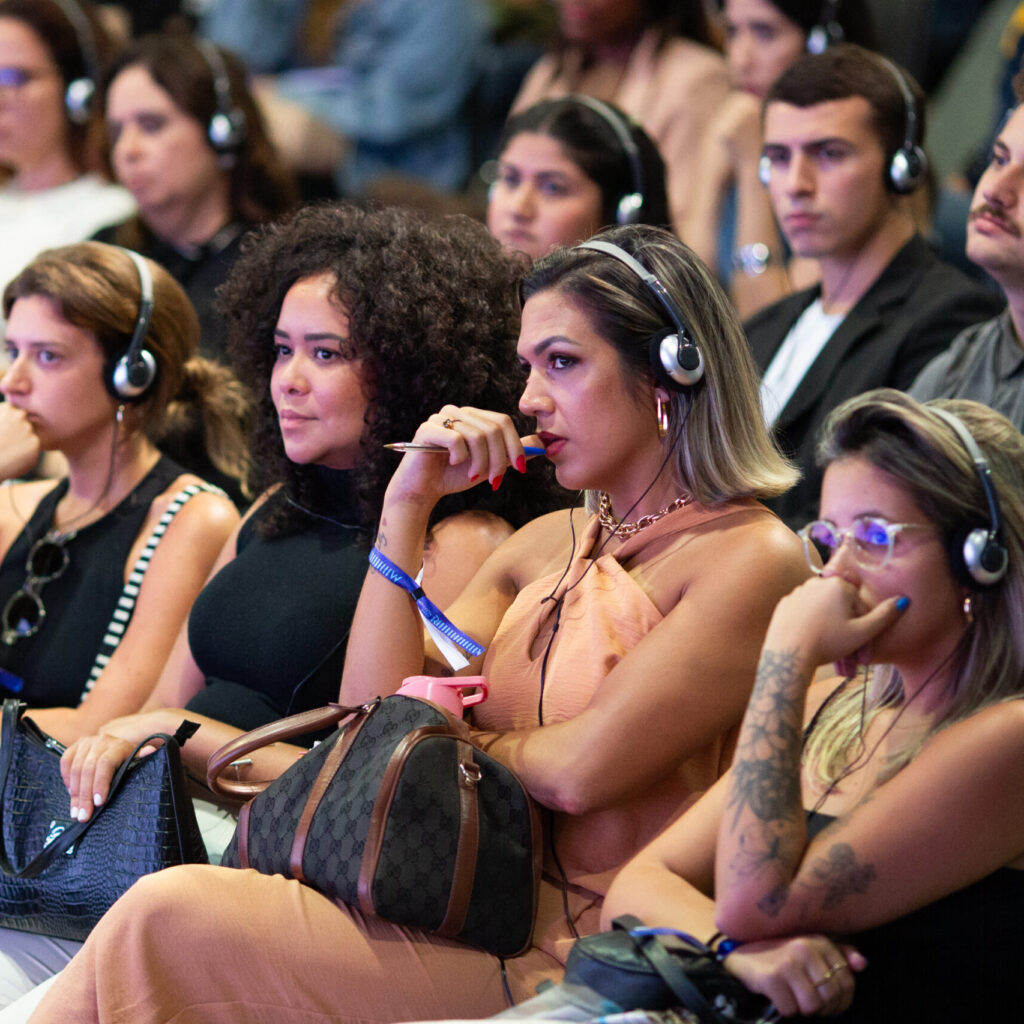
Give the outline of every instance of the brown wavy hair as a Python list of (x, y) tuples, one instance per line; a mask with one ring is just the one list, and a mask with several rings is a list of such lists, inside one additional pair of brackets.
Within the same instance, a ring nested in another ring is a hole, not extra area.
[[(368, 533), (374, 530), (397, 456), (381, 445), (411, 438), (422, 420), (448, 402), (509, 412), (526, 435), (530, 429), (517, 408), (524, 381), (515, 351), (519, 322), (517, 287), (522, 268), (479, 223), (462, 216), (430, 221), (408, 210), (339, 203), (308, 206), (249, 235), (231, 275), (217, 296), (227, 321), (231, 361), (254, 395), (253, 484), (257, 492), (282, 482), (280, 494), (311, 508), (320, 500), (317, 467), (294, 464), (286, 457), (269, 382), (275, 358), (274, 330), (285, 295), (297, 281), (327, 273), (335, 276), (334, 299), (348, 313), (350, 338), (363, 365), (370, 400), (361, 441), (362, 458), (354, 471), (359, 522)], [(516, 526), (565, 502), (546, 465), (531, 467), (528, 474), (509, 473), (498, 493), (482, 486), (444, 499), (435, 509), (432, 522), (463, 509), (490, 510)], [(302, 517), (287, 500), (273, 500), (264, 528), (273, 537), (294, 530)]]
[[(218, 48), (226, 71), (232, 106), (244, 116), (245, 128), (241, 144), (232, 154), (231, 166), (223, 172), (229, 176), (231, 218), (248, 223), (260, 223), (285, 213), (298, 202), (298, 191), (294, 179), (270, 141), (265, 124), (247, 83), (245, 67), (241, 60), (228, 50)], [(107, 70), (100, 102), (105, 107), (106, 92), (117, 75), (131, 67), (141, 66), (181, 111), (198, 122), (205, 127), (219, 108), (211, 66), (197, 44), (188, 37), (171, 34), (155, 34), (139, 38), (121, 51)]]
[[(247, 475), (247, 440), (244, 433), (246, 395), (230, 370), (197, 355), (200, 330), (197, 315), (180, 285), (157, 263), (147, 260), (153, 281), (153, 312), (144, 343), (158, 364), (154, 385), (140, 400), (131, 403), (131, 419), (155, 445), (198, 414), (204, 426), (207, 448), (215, 466), (232, 477), (243, 478)], [(129, 255), (118, 247), (98, 242), (85, 242), (43, 251), (4, 288), (3, 311), (7, 318), (16, 300), (39, 295), (54, 300), (67, 323), (92, 332), (103, 350), (108, 369), (127, 350), (136, 326), (140, 300), (139, 274)]]

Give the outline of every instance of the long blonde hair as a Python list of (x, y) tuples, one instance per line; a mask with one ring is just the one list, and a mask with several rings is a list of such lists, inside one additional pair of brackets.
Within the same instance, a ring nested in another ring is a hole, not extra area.
[[(594, 238), (611, 243), (633, 256), (661, 282), (684, 317), (689, 333), (704, 355), (704, 377), (689, 395), (675, 390), (670, 395), (668, 439), (674, 449), (672, 466), (677, 483), (702, 504), (710, 505), (741, 497), (770, 498), (786, 492), (795, 482), (799, 474), (778, 450), (766, 428), (759, 395), (759, 376), (734, 308), (706, 267), (689, 248), (664, 229), (639, 225), (603, 231)], [(557, 290), (572, 298), (588, 313), (598, 333), (616, 349), (627, 374), (639, 382), (655, 382), (648, 352), (650, 339), (668, 326), (665, 309), (646, 283), (620, 261), (597, 251), (562, 247), (535, 264), (522, 285), (523, 300), (546, 290)]]

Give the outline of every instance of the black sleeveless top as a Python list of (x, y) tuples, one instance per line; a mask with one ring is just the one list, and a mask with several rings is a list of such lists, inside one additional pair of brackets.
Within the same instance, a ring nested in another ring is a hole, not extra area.
[[(855, 975), (855, 996), (849, 1011), (834, 1017), (797, 1018), (818, 1024), (825, 1020), (847, 1024), (974, 1024), (984, 1021), (1012, 1021), (1020, 1017), (1021, 989), (1019, 972), (1024, 941), (1024, 870), (1002, 868), (974, 883), (898, 919), (849, 937), (849, 941), (868, 958), (868, 968)], [(832, 818), (821, 813), (808, 815), (808, 835), (817, 834)], [(951, 823), (948, 842), (952, 845), (957, 841), (955, 826)]]
[[(69, 564), (61, 576), (36, 587), (46, 612), (37, 633), (17, 639), (13, 644), (0, 643), (0, 667), (22, 679), (24, 684), (17, 696), (34, 707), (79, 706), (102, 641), (124, 587), (126, 561), (149, 514), (152, 502), (184, 472), (179, 465), (162, 456), (138, 485), (117, 506), (97, 521), (85, 526), (65, 542)], [(0, 608), (26, 583), (28, 550), (52, 527), (56, 506), (69, 488), (66, 478), (45, 495), (0, 564)], [(0, 683), (0, 695), (11, 696), (13, 692)]]
[(207, 683), (187, 704), (188, 709), (242, 729), (254, 728), (283, 716), (337, 700), (351, 619), (367, 569), (368, 543), (364, 533), (350, 525), (357, 522), (348, 471), (320, 470), (322, 493), (314, 514), (301, 516), (298, 529), (285, 536), (267, 538), (255, 526), (283, 496), (277, 494), (255, 512), (239, 533), (236, 557), (221, 569), (195, 600), (188, 624), (190, 650)]

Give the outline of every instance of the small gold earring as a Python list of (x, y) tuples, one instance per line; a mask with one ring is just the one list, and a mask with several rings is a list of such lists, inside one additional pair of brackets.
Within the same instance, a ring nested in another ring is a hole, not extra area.
[(663, 438), (667, 435), (669, 427), (669, 406), (667, 400), (656, 394), (656, 414), (658, 437)]
[(962, 610), (968, 626), (974, 622), (972, 597), (971, 594), (966, 594), (962, 604)]

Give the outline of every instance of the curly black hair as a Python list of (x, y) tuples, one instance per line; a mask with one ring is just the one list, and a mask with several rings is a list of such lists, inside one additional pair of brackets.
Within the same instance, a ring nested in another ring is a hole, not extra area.
[[(525, 377), (514, 352), (519, 320), (517, 288), (524, 266), (507, 255), (481, 224), (462, 216), (430, 221), (408, 210), (335, 203), (308, 206), (249, 235), (228, 281), (218, 291), (218, 302), (228, 322), (229, 352), (237, 372), (254, 397), (253, 486), (257, 492), (281, 482), (283, 495), (309, 508), (320, 502), (317, 467), (298, 465), (287, 458), (270, 392), (270, 378), (275, 357), (274, 330), (286, 292), (299, 280), (328, 272), (336, 277), (333, 296), (349, 315), (350, 340), (361, 358), (371, 398), (361, 441), (362, 456), (355, 470), (359, 524), (369, 533), (376, 527), (385, 489), (399, 457), (381, 446), (387, 442), (410, 439), (421, 422), (447, 402), (509, 412), (525, 435), (531, 429), (517, 408)], [(532, 466), (526, 476), (510, 472), (497, 493), (484, 486), (444, 498), (434, 511), (432, 522), (463, 509), (492, 511), (515, 526), (567, 502), (547, 466)], [(301, 514), (287, 500), (278, 500), (265, 519), (266, 533), (279, 535), (296, 530)]]

